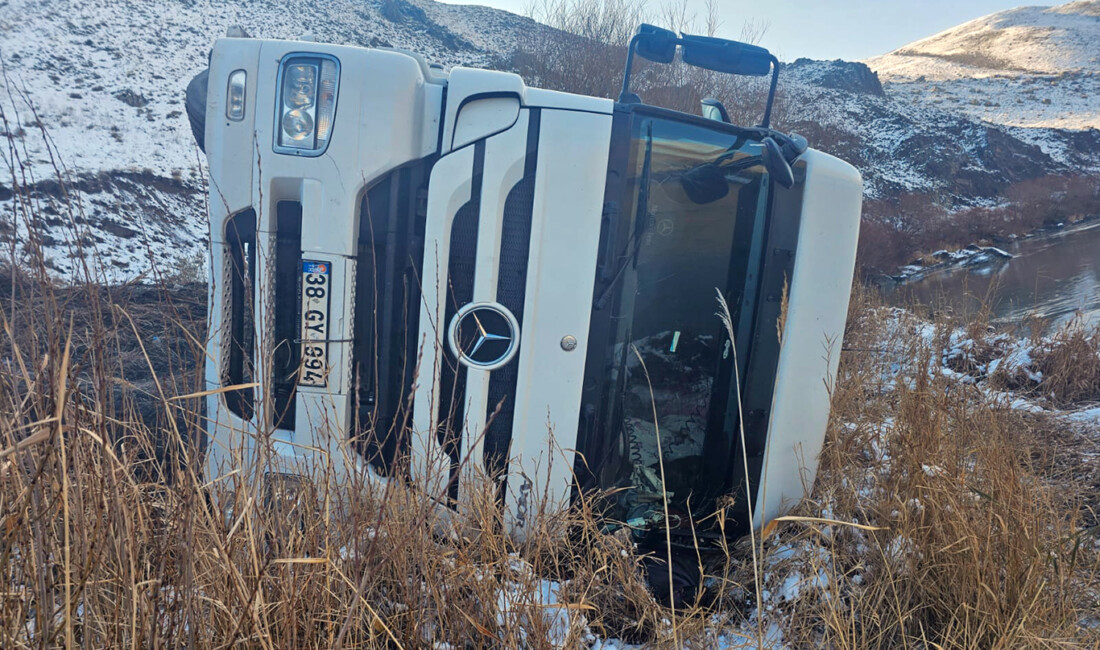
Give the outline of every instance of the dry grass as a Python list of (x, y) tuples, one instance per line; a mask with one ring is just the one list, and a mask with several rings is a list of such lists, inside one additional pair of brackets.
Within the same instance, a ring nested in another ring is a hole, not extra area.
[[(977, 390), (935, 371), (947, 327), (930, 338), (903, 318), (882, 318), (883, 309), (861, 293), (856, 297), (828, 440), (816, 490), (795, 514), (872, 526), (877, 530), (803, 520), (774, 526), (759, 551), (765, 590), (754, 594), (752, 562), (745, 546), (707, 567), (711, 578), (707, 604), (672, 611), (656, 603), (646, 589), (633, 546), (623, 537), (602, 534), (591, 511), (538, 515), (539, 532), (520, 543), (501, 533), (502, 515), (494, 499), (486, 499), (453, 522), (399, 483), (367, 477), (332, 486), (321, 471), (308, 498), (291, 498), (236, 476), (214, 486), (204, 485), (191, 429), (202, 416), (173, 396), (193, 392), (196, 368), (178, 351), (166, 365), (149, 356), (151, 322), (129, 293), (86, 286), (55, 288), (41, 278), (8, 278), (17, 293), (3, 296), (5, 366), (0, 374), (0, 511), (3, 578), (0, 647), (39, 645), (249, 647), (424, 647), (443, 642), (470, 647), (585, 647), (595, 636), (620, 638), (657, 647), (755, 644), (777, 626), (789, 646), (986, 648), (1077, 645), (1091, 637), (1076, 625), (1091, 607), (1097, 558), (1094, 533), (1081, 522), (1083, 502), (1070, 494), (1077, 486), (1054, 479), (1040, 453), (1042, 424), (987, 400)], [(157, 335), (186, 341), (187, 318), (165, 318)], [(152, 417), (134, 408), (142, 384), (152, 390)], [(136, 353), (146, 365), (145, 378), (122, 362)]]
[(1055, 334), (1053, 338), (1041, 345), (1034, 359), (1035, 369), (1043, 374), (1042, 391), (1057, 403), (1065, 405), (1089, 401), (1094, 402), (1100, 401), (1100, 331), (1088, 329), (1077, 321), (1073, 321)]
[(771, 542), (802, 550), (777, 573), (821, 582), (821, 587), (792, 604), (789, 639), (853, 648), (878, 647), (1000, 648), (1074, 646), (1098, 639), (1078, 628), (1079, 618), (1096, 606), (1097, 544), (1088, 500), (1096, 498), (1093, 488), (1056, 471), (1058, 450), (1048, 449), (1047, 429), (1053, 422), (1010, 409), (936, 366), (954, 324), (929, 332), (927, 323), (865, 303), (856, 307), (845, 346), (861, 350), (844, 356), (835, 395), (830, 434), (813, 498), (800, 505), (801, 512), (882, 527), (876, 532), (833, 526), (807, 526)]
[[(1097, 632), (1078, 625), (1097, 609), (1094, 486), (1064, 468), (1071, 453), (1049, 448), (1046, 433), (1059, 424), (1012, 410), (939, 367), (952, 324), (927, 335), (926, 325), (882, 309), (872, 296), (856, 291), (822, 468), (811, 498), (798, 505), (796, 519), (768, 527), (756, 540), (731, 540), (728, 552), (706, 563), (708, 590), (701, 602), (672, 610), (657, 603), (646, 589), (636, 550), (624, 536), (605, 534), (585, 502), (569, 513), (535, 513), (536, 532), (522, 542), (504, 535), (496, 499), (486, 497), (455, 518), (397, 482), (363, 474), (337, 485), (322, 467), (298, 496), (279, 486), (248, 480), (258, 466), (209, 486), (200, 473), (202, 409), (186, 396), (199, 390), (202, 358), (201, 298), (161, 288), (102, 288), (96, 281), (94, 251), (77, 251), (88, 260), (86, 278), (68, 287), (52, 282), (39, 254), (10, 262), (29, 271), (4, 277), (0, 309), (0, 647), (255, 647), (259, 648), (588, 647), (596, 637), (617, 638), (658, 648), (767, 646), (782, 640), (789, 647), (971, 648), (1068, 647), (1098, 643)], [(1096, 375), (1081, 375), (1081, 354), (1095, 349), (1095, 334), (1072, 337), (1042, 360), (1047, 376), (1074, 395), (1096, 394)], [(15, 199), (9, 217), (32, 228), (39, 207), (11, 166)], [(79, 204), (74, 196), (59, 210), (76, 224)]]
[[(3, 300), (4, 366), (0, 373), (0, 555), (4, 584), (0, 612), (0, 648), (85, 644), (94, 647), (221, 647), (240, 643), (258, 647), (421, 647), (436, 641), (464, 642), (476, 647), (540, 647), (552, 640), (575, 646), (588, 632), (641, 639), (664, 639), (663, 612), (645, 589), (629, 542), (596, 532), (591, 514), (537, 517), (538, 528), (530, 543), (517, 543), (501, 533), (501, 513), (494, 500), (486, 500), (456, 524), (397, 482), (365, 477), (335, 486), (322, 468), (313, 478), (315, 488), (303, 498), (235, 476), (214, 486), (204, 484), (193, 433), (202, 413), (176, 395), (188, 394), (199, 370), (182, 359), (178, 374), (159, 374), (167, 365), (148, 355), (152, 342), (147, 320), (137, 319), (109, 292), (94, 292), (91, 287), (53, 288), (41, 279), (17, 277), (18, 299)], [(121, 371), (119, 351), (131, 352), (136, 341), (155, 395), (151, 398)], [(102, 317), (88, 319), (78, 297), (96, 296)], [(158, 335), (185, 339), (183, 320)], [(550, 599), (544, 579), (556, 579), (558, 592)], [(153, 410), (139, 414), (136, 401)]]

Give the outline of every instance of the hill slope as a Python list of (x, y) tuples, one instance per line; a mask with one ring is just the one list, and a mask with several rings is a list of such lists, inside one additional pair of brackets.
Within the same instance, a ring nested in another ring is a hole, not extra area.
[[(236, 24), (257, 37), (298, 38), (307, 30), (297, 19), (299, 6), (286, 0), (241, 0), (232, 4), (183, 0), (0, 0), (0, 50), (8, 92), (0, 92), (0, 108), (18, 147), (3, 152), (6, 165), (18, 158), (17, 184), (34, 188), (41, 201), (49, 264), (60, 277), (78, 270), (72, 262), (75, 246), (94, 244), (104, 262), (105, 280), (125, 280), (147, 271), (154, 260), (172, 271), (198, 272), (205, 266), (206, 228), (203, 190), (204, 161), (193, 143), (182, 107), (186, 82), (203, 66), (212, 41)], [(850, 160), (863, 171), (869, 198), (888, 198), (906, 192), (931, 193), (946, 205), (996, 204), (1008, 183), (1045, 175), (1100, 171), (1100, 132), (1086, 128), (1097, 120), (1096, 101), (1069, 91), (1075, 84), (1094, 84), (1100, 1), (994, 14), (864, 63), (799, 60), (783, 68), (778, 122), (809, 137), (812, 144)], [(511, 55), (535, 30), (548, 29), (529, 19), (485, 7), (444, 5), (428, 0), (332, 0), (311, 15), (308, 30), (315, 40), (357, 45), (406, 47), (446, 65), (507, 66)], [(10, 222), (12, 172), (0, 178), (0, 241), (26, 241), (26, 231), (17, 218)], [(1028, 85), (1034, 98), (1017, 110), (963, 101), (969, 91), (987, 97), (1028, 97), (1005, 84)], [(65, 189), (54, 180), (54, 163), (63, 169), (67, 183), (79, 191), (80, 203), (72, 219), (64, 203)]]
[[(93, 244), (104, 259), (108, 280), (123, 280), (147, 269), (153, 257), (170, 267), (204, 257), (207, 230), (202, 185), (205, 162), (195, 146), (183, 110), (184, 87), (203, 66), (213, 41), (236, 24), (255, 36), (296, 39), (309, 32), (317, 41), (410, 48), (446, 65), (487, 65), (498, 56), (493, 47), (517, 42), (523, 33), (542, 27), (529, 19), (488, 8), (446, 6), (427, 0), (333, 0), (311, 15), (307, 28), (295, 20), (299, 7), (285, 0), (246, 0), (234, 3), (169, 0), (154, 3), (137, 0), (0, 0), (0, 51), (10, 94), (0, 92), (0, 105), (11, 133), (19, 139), (20, 185), (36, 187), (43, 198), (55, 200), (43, 210), (54, 213), (45, 225), (50, 234), (46, 249), (51, 266), (61, 275), (77, 270), (70, 262), (71, 244), (78, 240)], [(69, 221), (53, 167), (56, 162), (82, 195), (75, 225)], [(10, 196), (11, 173), (0, 175), (0, 208)], [(13, 228), (0, 229), (0, 237), (10, 238)], [(47, 138), (39, 132), (38, 124), (46, 126)], [(16, 224), (14, 232), (25, 236), (25, 230)]]
[(937, 105), (987, 122), (1014, 127), (1051, 127), (1076, 130), (1100, 128), (1100, 108), (1096, 99), (1100, 93), (1100, 1), (1086, 0), (1050, 7), (1022, 7), (979, 18), (865, 62), (879, 74), (889, 92), (900, 100)]

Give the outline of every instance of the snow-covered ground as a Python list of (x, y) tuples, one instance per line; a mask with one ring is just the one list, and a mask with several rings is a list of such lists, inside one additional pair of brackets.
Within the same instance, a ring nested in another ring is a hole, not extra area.
[(1100, 108), (1095, 101), (1100, 91), (1100, 2), (1095, 0), (1063, 4), (1056, 7), (1022, 7), (982, 17), (866, 61), (875, 70), (891, 93), (903, 101), (936, 105), (986, 122), (1013, 127), (1046, 127), (1076, 130), (1100, 128)]
[[(369, 46), (399, 46), (415, 50), (445, 65), (487, 65), (501, 42), (515, 42), (522, 31), (536, 24), (521, 17), (481, 7), (453, 7), (425, 1), (401, 3), (408, 15), (392, 22), (381, 15), (377, 1), (334, 0), (311, 12), (305, 22), (299, 5), (277, 0), (262, 0), (241, 5), (230, 2), (79, 0), (13, 0), (0, 7), (0, 39), (7, 78), (15, 92), (27, 94), (73, 172), (150, 169), (159, 176), (181, 175), (188, 180), (197, 180), (201, 163), (183, 111), (183, 91), (192, 77), (204, 67), (212, 42), (236, 24), (257, 37), (295, 39), (308, 34), (321, 41)], [(23, 103), (4, 98), (4, 110), (26, 128), (35, 120)], [(32, 144), (31, 161), (36, 164), (50, 162), (43, 148)]]
[[(149, 271), (154, 262), (169, 273), (204, 256), (207, 231), (203, 182), (206, 162), (194, 143), (183, 107), (185, 85), (205, 66), (210, 46), (233, 25), (257, 37), (295, 39), (308, 34), (321, 41), (368, 46), (392, 46), (412, 49), (443, 65), (487, 66), (495, 60), (503, 44), (513, 44), (539, 25), (529, 19), (484, 7), (455, 7), (424, 0), (396, 0), (384, 16), (380, 0), (333, 0), (304, 13), (299, 4), (276, 0), (242, 3), (181, 0), (12, 0), (0, 3), (0, 61), (4, 62), (0, 107), (6, 123), (0, 136), (13, 135), (16, 151), (3, 147), (4, 168), (0, 177), (0, 214), (10, 220), (13, 165), (18, 185), (38, 188), (49, 217), (34, 224), (45, 236), (44, 255), (61, 278), (81, 271), (73, 259), (79, 241), (99, 256), (101, 278), (119, 282)], [(71, 203), (56, 187), (57, 174), (79, 191)], [(26, 240), (26, 226), (15, 226), (17, 239)]]

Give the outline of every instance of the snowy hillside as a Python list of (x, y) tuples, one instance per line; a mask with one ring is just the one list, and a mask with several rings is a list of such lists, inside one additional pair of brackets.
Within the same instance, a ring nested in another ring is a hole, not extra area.
[[(427, 0), (331, 0), (303, 15), (301, 4), (275, 0), (0, 0), (0, 51), (8, 92), (0, 92), (0, 109), (17, 144), (18, 185), (33, 188), (42, 205), (39, 227), (52, 269), (61, 277), (73, 272), (74, 245), (95, 245), (109, 281), (127, 280), (147, 271), (154, 260), (168, 273), (205, 267), (206, 228), (203, 190), (204, 161), (192, 140), (183, 107), (184, 87), (204, 65), (212, 42), (236, 24), (258, 38), (297, 38), (307, 34), (322, 42), (411, 48), (444, 65), (506, 66), (511, 53), (542, 26), (526, 18), (485, 7), (446, 5)], [(1096, 92), (1100, 39), (1100, 1), (1002, 12), (955, 28), (864, 64), (800, 60), (783, 67), (776, 123), (807, 136), (812, 144), (853, 162), (863, 173), (869, 198), (887, 198), (905, 192), (930, 192), (949, 205), (996, 204), (1008, 184), (1048, 174), (1100, 172), (1100, 136)], [(0, 241), (27, 238), (24, 224), (10, 225), (12, 175), (6, 169), (0, 179)], [(55, 180), (55, 161), (80, 200), (72, 220), (63, 201), (65, 190)], [(2, 160), (10, 168), (13, 152), (5, 147)]]
[(785, 66), (780, 87), (786, 96), (781, 117), (784, 127), (808, 136), (812, 144), (852, 162), (863, 174), (868, 198), (887, 198), (905, 192), (931, 193), (948, 206), (967, 206), (997, 203), (1009, 184), (1049, 174), (1078, 174), (1084, 171), (1100, 171), (1100, 131), (1076, 131), (1048, 128), (1010, 128), (984, 122), (935, 103), (898, 95), (890, 84), (885, 84), (862, 62), (799, 60)]
[(1100, 6), (1100, 0), (1086, 0), (1053, 7), (1021, 7), (980, 18), (916, 42), (888, 54), (865, 61), (878, 74), (890, 94), (903, 101), (934, 105), (995, 124), (1016, 127), (1051, 127), (1076, 130), (1100, 127)]
[[(177, 261), (201, 258), (207, 237), (201, 190), (204, 160), (194, 144), (183, 108), (184, 88), (193, 75), (203, 68), (212, 42), (236, 24), (255, 36), (296, 39), (307, 33), (322, 41), (369, 46), (409, 47), (444, 65), (488, 65), (502, 43), (514, 44), (523, 33), (541, 27), (529, 19), (482, 7), (455, 7), (424, 0), (330, 0), (304, 24), (300, 5), (282, 0), (244, 0), (237, 2), (178, 0), (0, 0), (0, 52), (13, 98), (0, 91), (0, 106), (11, 130), (27, 148), (20, 156), (29, 185), (45, 180), (37, 189), (58, 198), (51, 154), (36, 124), (42, 123), (66, 173), (82, 190), (81, 221), (105, 262), (110, 280), (128, 278), (147, 268), (150, 254), (170, 267)], [(42, 224), (59, 244), (47, 246), (52, 265), (63, 275), (71, 270), (69, 248), (59, 243), (73, 239), (65, 208), (54, 206), (58, 218)], [(0, 179), (0, 208), (10, 193), (11, 175), (6, 171)]]
[(150, 169), (162, 176), (197, 173), (197, 161), (190, 132), (181, 111), (184, 88), (192, 76), (204, 67), (211, 44), (236, 24), (257, 37), (296, 39), (308, 33), (320, 41), (348, 44), (407, 47), (443, 64), (486, 64), (491, 58), (490, 44), (501, 41), (514, 43), (520, 31), (536, 23), (510, 14), (479, 7), (450, 7), (429, 1), (390, 2), (392, 18), (383, 17), (376, 3), (359, 0), (332, 0), (305, 25), (296, 19), (300, 14), (285, 0), (246, 0), (232, 3), (179, 0), (120, 2), (116, 0), (15, 0), (0, 4), (0, 41), (8, 72), (16, 88), (26, 90), (56, 142), (65, 144), (63, 153), (74, 170)]

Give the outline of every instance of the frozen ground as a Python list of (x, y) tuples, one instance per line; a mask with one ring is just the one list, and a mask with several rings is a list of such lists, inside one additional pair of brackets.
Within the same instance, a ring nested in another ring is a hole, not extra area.
[[(424, 0), (397, 0), (385, 16), (378, 1), (335, 0), (310, 13), (308, 24), (300, 22), (300, 6), (281, 0), (261, 0), (245, 4), (175, 0), (152, 3), (141, 0), (12, 0), (0, 3), (0, 51), (4, 80), (0, 101), (4, 122), (0, 135), (12, 135), (14, 149), (3, 146), (4, 171), (0, 177), (0, 205), (5, 221), (9, 219), (13, 178), (21, 186), (35, 188), (50, 217), (37, 225), (48, 233), (43, 250), (54, 271), (61, 277), (80, 272), (71, 255), (81, 242), (87, 251), (94, 245), (103, 263), (98, 275), (107, 281), (122, 281), (150, 271), (155, 260), (162, 272), (173, 273), (205, 257), (206, 233), (204, 187), (205, 161), (194, 143), (183, 107), (184, 89), (192, 77), (204, 67), (212, 43), (234, 24), (259, 37), (295, 39), (308, 34), (321, 41), (368, 46), (391, 46), (412, 49), (443, 65), (487, 66), (493, 62), (503, 44), (512, 44), (539, 25), (528, 19), (483, 7), (455, 7)], [(58, 175), (78, 193), (67, 194), (56, 182)], [(25, 236), (25, 227), (16, 226), (16, 237)]]

